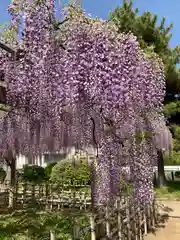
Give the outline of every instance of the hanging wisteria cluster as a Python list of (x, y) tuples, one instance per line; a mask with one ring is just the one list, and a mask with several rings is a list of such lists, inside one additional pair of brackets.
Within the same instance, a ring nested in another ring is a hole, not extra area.
[[(134, 184), (135, 197), (145, 202), (153, 200), (152, 183), (153, 174), (152, 169), (156, 161), (156, 149), (161, 147), (156, 139), (167, 129), (159, 115), (162, 109), (162, 104), (165, 92), (165, 82), (162, 63), (159, 59), (153, 60), (148, 59), (145, 54), (140, 48), (135, 36), (131, 34), (119, 34), (114, 25), (101, 19), (95, 20), (90, 18), (81, 10), (71, 6), (66, 11), (66, 19), (59, 29), (55, 28), (54, 5), (53, 1), (47, 0), (35, 1), (25, 0), (18, 4), (22, 7), (18, 11), (14, 11), (16, 6), (12, 4), (9, 8), (15, 23), (19, 22), (19, 14), (23, 15), (24, 27), (20, 46), (24, 56), (15, 61), (11, 59), (3, 66), (7, 83), (7, 91), (8, 103), (11, 107), (11, 111), (2, 119), (1, 130), (5, 138), (0, 141), (1, 150), (3, 154), (10, 148), (17, 154), (21, 153), (26, 155), (33, 154), (37, 155), (46, 151), (55, 151), (72, 146), (83, 149), (91, 145), (96, 149), (96, 158), (94, 162), (94, 199), (97, 204), (106, 203), (119, 192), (119, 183), (122, 165), (130, 167), (132, 180)], [(165, 126), (159, 128), (159, 124)], [(159, 135), (155, 135), (158, 130)], [(164, 142), (166, 138), (162, 137)]]

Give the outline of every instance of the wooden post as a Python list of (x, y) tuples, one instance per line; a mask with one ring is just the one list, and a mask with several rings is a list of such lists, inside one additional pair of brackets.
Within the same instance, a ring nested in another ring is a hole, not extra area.
[(74, 209), (76, 205), (76, 192), (73, 188), (73, 191), (71, 192), (72, 196), (72, 205)]
[(122, 228), (121, 213), (121, 204), (120, 199), (117, 199), (116, 205), (117, 203), (116, 207), (117, 205), (117, 213), (118, 211), (117, 216), (118, 231), (118, 240), (122, 240)]
[(109, 215), (109, 208), (110, 207), (106, 206), (106, 235), (109, 239), (111, 236), (110, 227), (110, 223), (109, 220), (110, 222)]
[(141, 219), (142, 221), (141, 215), (141, 211), (139, 206), (138, 209), (138, 213), (139, 225), (138, 223), (139, 227), (139, 240), (142, 240), (142, 230), (141, 227), (142, 223)]
[(132, 215), (133, 219), (133, 225), (134, 231), (133, 235), (135, 235), (135, 240), (138, 240), (138, 236), (137, 223), (137, 208), (136, 210), (135, 206), (133, 206), (133, 217)]
[(92, 213), (90, 216), (90, 220), (91, 234), (91, 240), (96, 240), (95, 226), (94, 216)]
[(45, 197), (48, 198), (49, 194), (49, 186), (47, 182), (45, 184)]
[(130, 229), (131, 231), (130, 226), (130, 211), (129, 200), (127, 196), (126, 201), (126, 212), (127, 226), (127, 239), (130, 240), (131, 240), (131, 232)]
[(56, 240), (55, 233), (52, 229), (50, 232), (50, 240)]
[(151, 229), (151, 217), (150, 206), (147, 206), (147, 216), (148, 220), (147, 218), (148, 222), (148, 229)]
[(18, 190), (19, 186), (18, 182), (16, 182), (14, 190), (14, 207), (17, 208), (17, 204), (18, 200), (17, 202), (18, 198)]
[(150, 208), (151, 221), (151, 225), (153, 229), (155, 226), (155, 220), (154, 216), (153, 205), (151, 205)]
[(10, 185), (9, 190), (9, 208), (14, 209), (14, 187)]
[(51, 185), (49, 190), (50, 194), (50, 209), (52, 212), (53, 208), (53, 196), (52, 187)]
[(22, 184), (22, 203), (23, 207), (24, 207), (26, 196), (27, 184), (28, 183), (24, 182)]
[(79, 226), (77, 226), (75, 222), (74, 220), (73, 231), (73, 240), (79, 240), (79, 230), (80, 230)]
[(144, 234), (146, 237), (147, 233), (147, 225), (146, 212), (146, 208), (144, 208), (143, 215), (144, 229)]
[(38, 198), (39, 200), (42, 196), (42, 186), (41, 182), (38, 186)]
[(33, 207), (36, 203), (35, 192), (35, 185), (33, 182), (31, 185), (31, 201)]
[(154, 199), (153, 204), (153, 211), (155, 224), (159, 223), (158, 222), (158, 213), (156, 207), (156, 203)]

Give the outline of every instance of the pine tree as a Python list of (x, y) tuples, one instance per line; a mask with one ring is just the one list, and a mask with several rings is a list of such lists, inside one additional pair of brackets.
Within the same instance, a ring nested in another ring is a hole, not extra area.
[[(180, 45), (175, 48), (170, 48), (169, 44), (172, 36), (172, 34), (170, 33), (173, 26), (172, 24), (165, 26), (166, 19), (162, 17), (160, 24), (157, 23), (158, 15), (154, 15), (150, 12), (145, 12), (140, 16), (138, 8), (133, 9), (133, 4), (132, 0), (130, 1), (124, 0), (122, 6), (115, 9), (110, 15), (109, 21), (112, 21), (117, 27), (120, 32), (132, 32), (137, 38), (141, 46), (144, 50), (150, 54), (158, 54), (161, 58), (164, 64), (165, 73), (166, 79), (166, 95), (164, 103), (165, 104), (164, 111), (165, 115), (168, 120), (168, 124), (174, 138), (174, 143), (173, 156), (177, 159), (171, 159), (177, 162), (180, 155), (180, 130), (179, 132), (180, 124), (180, 71), (177, 65), (180, 61)], [(163, 166), (165, 165), (161, 164), (162, 168), (161, 174), (165, 177)], [(163, 160), (161, 157), (160, 161)]]

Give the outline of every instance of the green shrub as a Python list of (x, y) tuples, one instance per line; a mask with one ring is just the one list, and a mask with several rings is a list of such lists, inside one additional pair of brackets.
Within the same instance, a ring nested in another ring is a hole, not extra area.
[[(11, 214), (5, 215), (0, 218), (0, 240), (8, 240), (12, 239), (19, 240), (49, 240), (50, 238), (49, 236), (50, 230), (54, 230), (57, 240), (67, 240), (72, 239), (72, 230), (74, 223), (81, 228), (79, 230), (87, 229), (89, 226), (89, 217), (85, 214), (79, 215), (77, 211), (77, 217), (70, 209), (69, 211), (53, 212), (49, 212), (47, 211), (43, 212), (36, 209), (28, 209), (21, 211), (16, 211)], [(85, 233), (84, 234), (82, 230), (78, 240), (86, 240), (90, 239), (89, 232)]]
[(85, 160), (84, 158), (79, 160), (78, 163), (73, 164), (71, 160), (70, 159), (66, 159), (59, 162), (53, 167), (50, 180), (51, 180), (51, 182), (55, 184), (60, 185), (64, 183), (72, 183), (70, 184), (78, 183), (80, 184), (89, 182), (90, 180), (90, 168), (87, 163), (86, 158)]
[(58, 163), (56, 162), (48, 164), (45, 168), (45, 176), (46, 180), (49, 180), (50, 179), (53, 167)]
[(45, 169), (43, 167), (35, 165), (31, 166), (29, 165), (25, 165), (23, 168), (23, 170), (21, 176), (23, 181), (25, 181), (35, 183), (40, 183), (45, 180)]
[(0, 168), (0, 182), (3, 183), (5, 179), (7, 174), (5, 170), (1, 167)]

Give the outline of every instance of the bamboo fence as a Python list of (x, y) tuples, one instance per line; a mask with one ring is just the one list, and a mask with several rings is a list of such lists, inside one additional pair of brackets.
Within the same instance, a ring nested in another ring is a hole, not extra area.
[[(58, 190), (52, 186), (47, 184), (43, 184), (39, 185), (23, 183), (21, 184), (17, 184), (14, 188), (10, 187), (9, 182), (0, 185), (0, 199), (1, 209), (12, 209), (10, 210), (25, 209), (30, 206), (49, 211), (61, 211), (68, 208), (70, 212), (74, 209), (81, 214), (85, 214), (89, 219), (89, 226), (83, 229), (79, 226), (76, 225), (72, 226), (72, 240), (84, 240), (81, 236), (83, 231), (87, 236), (87, 231), (89, 234), (89, 240), (107, 239), (118, 240), (143, 240), (145, 235), (151, 230), (154, 229), (159, 220), (157, 205), (154, 202), (152, 205), (144, 206), (137, 202), (135, 205), (132, 198), (127, 195), (120, 198), (117, 198), (113, 206), (108, 206), (98, 209), (92, 208), (90, 193), (80, 191), (81, 187), (85, 188), (88, 185), (78, 185), (68, 186), (66, 185)], [(55, 234), (52, 230), (50, 233), (50, 240), (56, 240)], [(1, 210), (1, 215), (4, 212)]]

